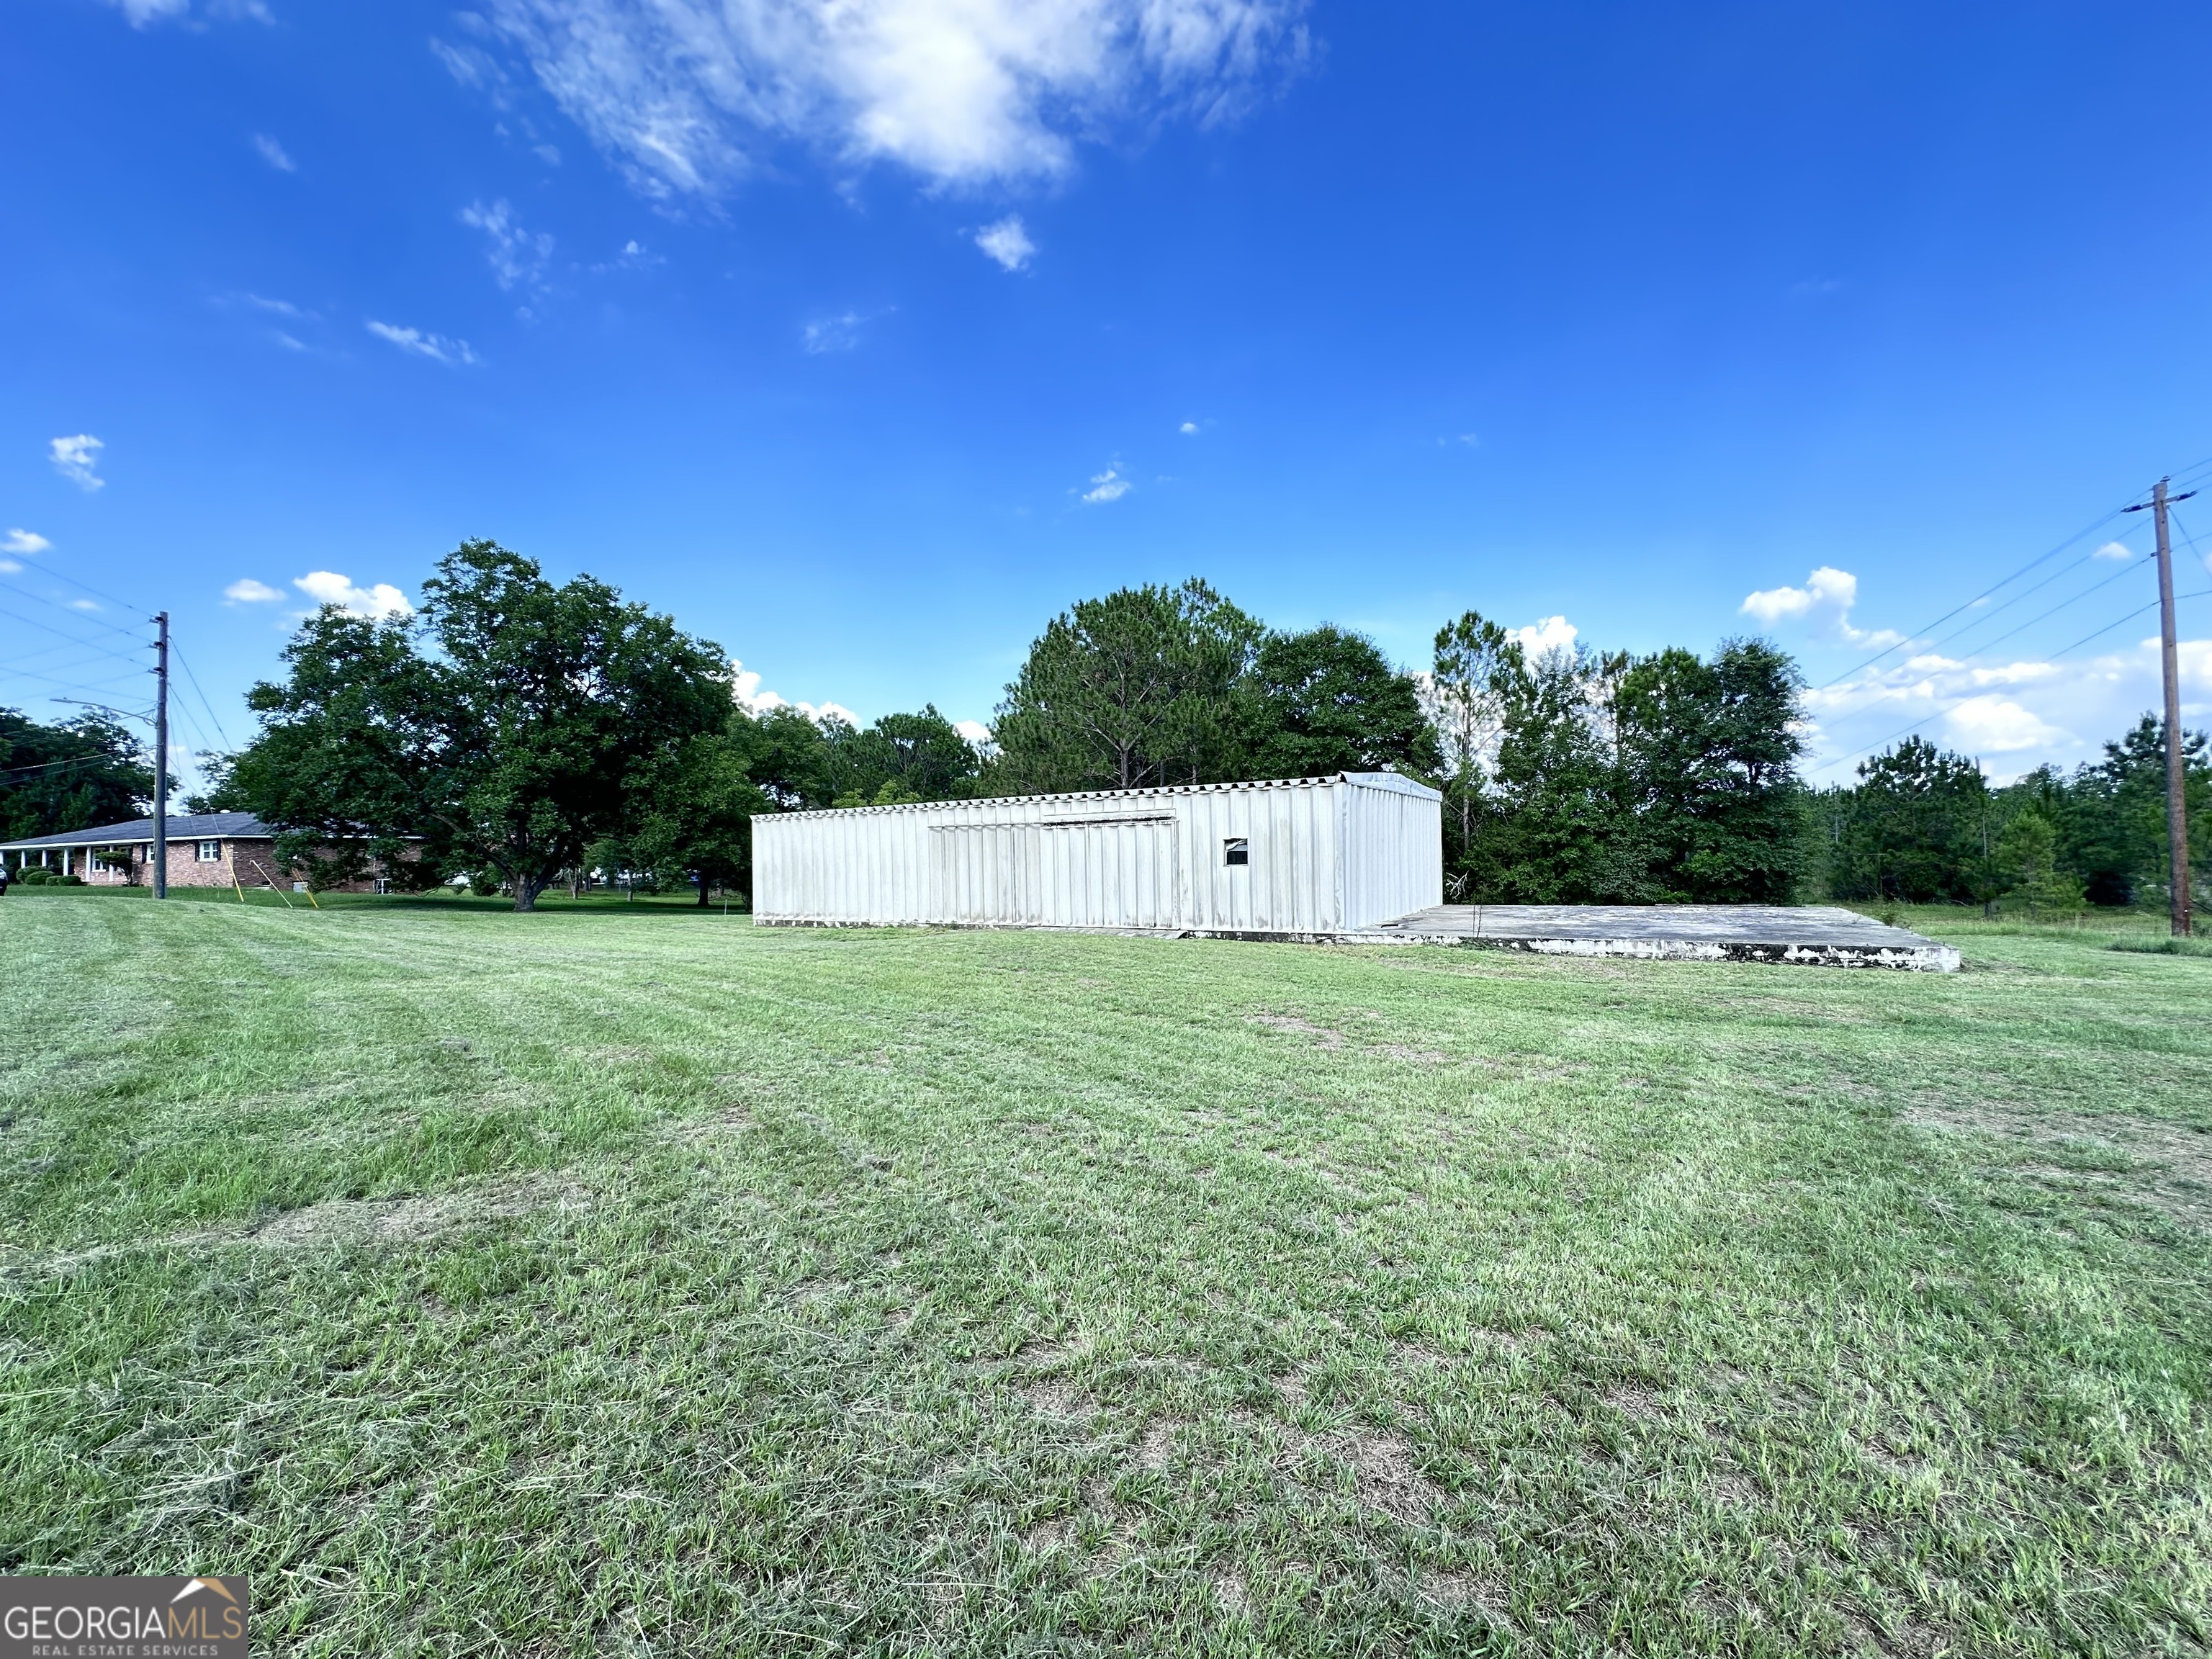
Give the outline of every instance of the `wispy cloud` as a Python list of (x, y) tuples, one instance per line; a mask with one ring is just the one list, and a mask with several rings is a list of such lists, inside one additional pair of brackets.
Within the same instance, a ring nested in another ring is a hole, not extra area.
[(862, 328), (875, 314), (848, 311), (836, 316), (816, 319), (805, 324), (801, 331), (803, 349), (809, 354), (822, 355), (852, 351), (860, 343)]
[(0, 574), (20, 574), (25, 568), (12, 559), (0, 558)]
[(226, 602), (231, 604), (259, 604), (281, 602), (287, 597), (281, 590), (254, 579), (246, 578), (233, 582), (223, 590)]
[(1181, 423), (1178, 431), (1182, 435), (1197, 435), (1201, 429), (1195, 421), (1186, 421)]
[(478, 359), (465, 341), (369, 319), (364, 325), (369, 332), (405, 351), (447, 364), (462, 365), (474, 364)]
[[(191, 13), (191, 0), (106, 0), (121, 12), (133, 27), (142, 28), (162, 21), (188, 18)], [(267, 23), (274, 21), (264, 0), (210, 0), (204, 9), (208, 17), (228, 21), (247, 20)]]
[(277, 140), (267, 135), (256, 133), (252, 142), (265, 162), (273, 168), (289, 173), (297, 172), (296, 165)]
[(2131, 550), (2118, 541), (2110, 541), (2095, 549), (2093, 556), (2098, 559), (2117, 562), (2122, 562), (2132, 559), (2135, 556)]
[(103, 441), (89, 434), (82, 434), (67, 437), (57, 437), (50, 441), (50, 459), (61, 475), (89, 493), (103, 488), (106, 481), (96, 474), (98, 452), (104, 448)]
[[(315, 571), (295, 580), (294, 586), (322, 606), (335, 605), (355, 615), (372, 618), (405, 617), (412, 615), (414, 608), (398, 587), (382, 582), (366, 588), (355, 585), (348, 576), (327, 571)], [(258, 583), (240, 583), (234, 586), (260, 586)], [(234, 596), (259, 599), (259, 594)]]
[[(523, 54), (547, 92), (644, 191), (657, 196), (719, 193), (780, 145), (796, 139), (845, 164), (890, 160), (942, 185), (1054, 177), (1070, 168), (1077, 138), (1179, 115), (1207, 125), (1232, 119), (1306, 60), (1304, 0), (866, 0), (831, 6), (804, 0), (492, 0), (485, 8), (495, 30)], [(490, 84), (473, 48), (441, 49), (455, 76)]]
[(1852, 573), (1825, 565), (1811, 571), (1803, 587), (1785, 585), (1772, 589), (1756, 591), (1745, 597), (1739, 611), (1770, 626), (1784, 618), (1826, 617), (1843, 640), (1855, 645), (1882, 647), (1903, 643), (1905, 636), (1891, 629), (1861, 629), (1849, 620), (1857, 598), (1857, 578)]
[(47, 550), (52, 544), (46, 538), (22, 528), (10, 528), (3, 539), (0, 539), (0, 551), (15, 555), (32, 556)]
[(977, 246), (1008, 272), (1018, 272), (1030, 265), (1039, 249), (1027, 234), (1020, 214), (1012, 214), (979, 231), (975, 239)]
[(1080, 500), (1085, 503), (1097, 505), (1109, 503), (1121, 498), (1130, 491), (1133, 486), (1119, 471), (1117, 462), (1098, 475), (1093, 475), (1090, 481), (1092, 487), (1081, 494)]
[(541, 287), (555, 242), (550, 233), (529, 233), (519, 223), (508, 203), (502, 198), (488, 206), (478, 201), (460, 211), (460, 222), (483, 232), (489, 241), (487, 258), (500, 287), (506, 290)]

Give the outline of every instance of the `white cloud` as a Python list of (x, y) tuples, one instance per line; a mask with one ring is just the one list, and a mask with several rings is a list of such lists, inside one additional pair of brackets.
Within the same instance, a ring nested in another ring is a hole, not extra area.
[(75, 599), (66, 602), (70, 608), (89, 613), (100, 611), (102, 607), (96, 602), (88, 599)]
[(1081, 501), (1090, 504), (1105, 504), (1118, 500), (1133, 487), (1127, 479), (1118, 472), (1118, 462), (1090, 479), (1092, 488), (1080, 495)]
[[(156, 21), (190, 15), (191, 0), (107, 0), (123, 13), (132, 27), (143, 28)], [(210, 16), (224, 20), (248, 19), (267, 23), (274, 21), (264, 0), (211, 0), (205, 10)]]
[(10, 528), (3, 540), (0, 540), (0, 550), (10, 554), (34, 555), (48, 549), (52, 544), (44, 537), (21, 528)]
[(304, 343), (295, 337), (281, 331), (274, 331), (271, 337), (276, 342), (289, 350), (305, 353), (308, 349)]
[(460, 211), (460, 222), (484, 232), (489, 242), (486, 255), (500, 288), (509, 291), (519, 286), (535, 289), (542, 284), (555, 240), (547, 233), (529, 233), (520, 226), (507, 200), (499, 199), (489, 207), (477, 201)]
[(1741, 612), (1770, 624), (1783, 617), (1802, 616), (1826, 604), (1846, 611), (1856, 602), (1857, 579), (1850, 573), (1823, 566), (1812, 572), (1804, 588), (1786, 586), (1750, 593), (1740, 607)]
[(2098, 559), (2118, 562), (2130, 560), (2135, 556), (2132, 551), (2118, 541), (2110, 541), (2094, 550), (2093, 556)]
[(288, 173), (296, 172), (296, 165), (276, 139), (267, 135), (255, 134), (252, 140), (254, 146), (266, 163), (274, 168)]
[(241, 296), (247, 305), (275, 314), (294, 319), (313, 319), (314, 314), (291, 302), (260, 295), (248, 292)]
[(24, 567), (10, 559), (0, 558), (0, 574), (12, 574), (21, 573)]
[(1195, 435), (1201, 430), (1196, 422), (1186, 421), (1180, 425), (1178, 430), (1182, 435)]
[[(714, 194), (793, 139), (848, 165), (888, 159), (945, 185), (1061, 175), (1071, 166), (1076, 137), (1102, 133), (1115, 121), (1185, 114), (1206, 125), (1231, 118), (1307, 56), (1302, 0), (489, 0), (491, 24), (525, 56), (550, 96), (650, 195)], [(467, 48), (442, 51), (457, 77), (486, 78)]]
[(327, 571), (315, 571), (295, 580), (293, 585), (321, 605), (335, 605), (356, 616), (372, 618), (404, 617), (413, 615), (413, 607), (397, 586), (380, 583), (365, 589), (355, 585), (348, 576)]
[(1540, 658), (1553, 652), (1571, 650), (1578, 636), (1578, 629), (1568, 622), (1563, 615), (1553, 615), (1531, 625), (1508, 631), (1511, 638), (1519, 643), (1525, 655), (1532, 659)]
[(1026, 233), (1021, 216), (1015, 213), (981, 229), (975, 238), (977, 247), (1010, 272), (1017, 272), (1027, 267), (1039, 250)]
[(233, 582), (224, 589), (225, 599), (231, 604), (281, 602), (286, 597), (281, 590), (254, 579), (247, 578)]
[(1751, 592), (1743, 601), (1739, 611), (1770, 626), (1781, 619), (1809, 617), (1817, 612), (1827, 614), (1840, 638), (1854, 645), (1883, 647), (1903, 643), (1905, 636), (1889, 629), (1862, 629), (1850, 623), (1850, 614), (1857, 599), (1857, 579), (1852, 573), (1825, 565), (1810, 572), (1805, 587), (1786, 586)]
[(809, 354), (820, 355), (846, 352), (854, 349), (860, 342), (860, 329), (870, 319), (859, 312), (848, 311), (837, 316), (813, 320), (805, 324), (802, 331), (802, 348)]
[(1971, 698), (1949, 708), (1945, 716), (1951, 740), (1966, 752), (1997, 754), (2050, 748), (2068, 739), (2072, 734), (2050, 725), (2016, 702), (1991, 694)]
[(991, 728), (975, 720), (963, 720), (954, 722), (955, 728), (970, 744), (980, 748), (987, 746), (995, 742)]
[(120, 10), (132, 27), (143, 28), (152, 23), (167, 18), (184, 15), (189, 11), (189, 0), (108, 0)]
[(761, 685), (762, 677), (757, 672), (745, 670), (741, 661), (733, 659), (731, 664), (732, 694), (735, 701), (754, 715), (763, 715), (777, 708), (793, 708), (819, 725), (833, 719), (857, 726), (862, 723), (859, 715), (841, 704), (829, 701), (817, 705), (801, 701), (794, 702)]
[(105, 481), (96, 475), (97, 453), (105, 447), (101, 441), (88, 434), (82, 434), (68, 437), (58, 437), (50, 441), (50, 460), (62, 475), (90, 493), (104, 487)]
[(406, 351), (423, 356), (437, 362), (453, 364), (472, 364), (478, 361), (467, 342), (371, 319), (365, 324), (368, 331)]

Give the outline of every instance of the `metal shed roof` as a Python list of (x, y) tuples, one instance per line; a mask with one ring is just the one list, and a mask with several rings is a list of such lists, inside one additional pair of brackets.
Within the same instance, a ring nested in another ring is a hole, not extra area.
[(818, 809), (775, 814), (777, 818), (899, 813), (933, 811), (963, 805), (980, 805), (1000, 800), (1079, 803), (1128, 801), (1152, 798), (1260, 790), (1311, 788), (1341, 781), (1395, 791), (1423, 799), (1442, 801), (1441, 793), (1394, 771), (1334, 774), (1312, 777), (1168, 786), (1128, 790), (1102, 790), (1018, 796), (983, 797), (970, 800), (937, 800)]

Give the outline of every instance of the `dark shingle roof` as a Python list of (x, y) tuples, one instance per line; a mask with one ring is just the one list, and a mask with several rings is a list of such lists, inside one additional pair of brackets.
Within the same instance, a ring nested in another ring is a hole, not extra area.
[[(269, 839), (276, 832), (252, 814), (240, 812), (220, 812), (207, 814), (173, 814), (167, 818), (167, 836), (173, 842), (203, 839)], [(151, 842), (153, 824), (150, 817), (2, 843), (3, 850), (32, 850), (67, 846), (94, 846)]]

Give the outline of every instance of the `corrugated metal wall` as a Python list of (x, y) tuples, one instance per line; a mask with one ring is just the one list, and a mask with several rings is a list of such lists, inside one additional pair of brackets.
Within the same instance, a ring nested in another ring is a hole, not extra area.
[[(1439, 796), (1389, 773), (1328, 778), (763, 815), (754, 819), (755, 910), (761, 921), (1170, 928), (1310, 933), (1360, 928), (1441, 902)], [(1237, 840), (1246, 844), (1249, 863), (1228, 864), (1227, 849)]]

